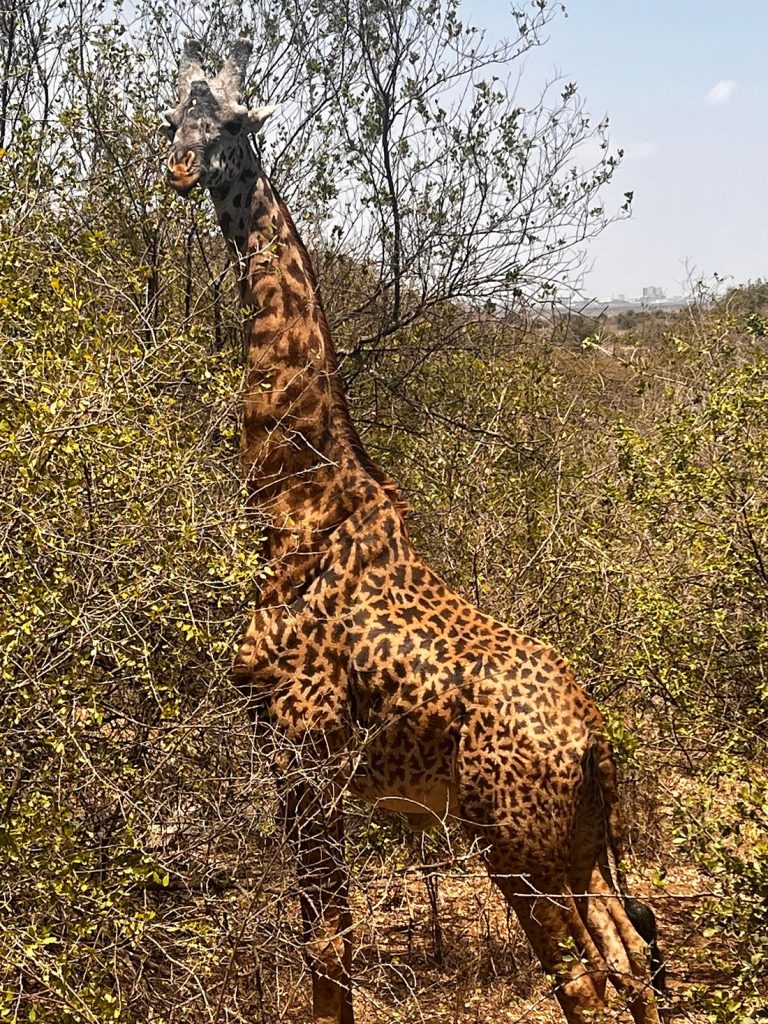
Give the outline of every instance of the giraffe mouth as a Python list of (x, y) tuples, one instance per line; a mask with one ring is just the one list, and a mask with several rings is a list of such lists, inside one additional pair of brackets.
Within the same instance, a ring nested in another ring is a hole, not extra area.
[(189, 150), (181, 159), (176, 153), (172, 153), (168, 158), (166, 166), (169, 184), (178, 194), (186, 194), (202, 179), (202, 169), (193, 150)]
[(172, 170), (168, 170), (168, 180), (171, 187), (179, 194), (185, 194), (190, 192), (200, 180), (201, 176), (200, 170), (191, 174), (186, 172), (182, 173)]

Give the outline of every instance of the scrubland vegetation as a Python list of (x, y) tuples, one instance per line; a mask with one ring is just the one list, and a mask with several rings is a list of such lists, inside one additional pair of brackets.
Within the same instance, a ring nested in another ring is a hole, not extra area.
[[(0, 801), (0, 1020), (52, 1023), (304, 1020), (307, 1007), (292, 864), (278, 823), (269, 761), (227, 671), (259, 580), (259, 524), (247, 519), (237, 466), (241, 337), (234, 283), (204, 195), (190, 208), (163, 191), (154, 111), (167, 93), (177, 21), (156, 12), (129, 33), (119, 19), (84, 39), (52, 8), (4, 14), (5, 50), (23, 70), (3, 92), (5, 145), (0, 158), (0, 621), (2, 767)], [(413, 534), (437, 570), (484, 609), (558, 645), (606, 711), (621, 765), (632, 851), (630, 879), (657, 909), (679, 1016), (722, 1023), (768, 1020), (768, 774), (766, 770), (768, 619), (768, 286), (758, 282), (673, 314), (573, 332), (562, 318), (490, 300), (538, 295), (570, 268), (546, 242), (525, 241), (490, 266), (463, 234), (432, 266), (423, 268), (421, 243), (443, 230), (478, 179), (453, 180), (458, 193), (434, 221), (373, 176), (382, 166), (353, 167), (367, 130), (371, 152), (397, 124), (367, 119), (366, 92), (348, 88), (359, 117), (347, 168), (369, 200), (367, 259), (334, 183), (332, 100), (298, 146), (287, 126), (271, 163), (313, 250), (357, 423), (372, 454), (404, 486)], [(363, 935), (356, 962), (363, 1021), (546, 1020), (553, 1006), (517, 932), (481, 882), (482, 870), (451, 832), (414, 840), (397, 823), (352, 806), (350, 861), (354, 908)], [(305, 38), (304, 97), (317, 100), (322, 71), (310, 66)], [(334, 25), (306, 21), (296, 18), (332, 46)], [(487, 97), (471, 124), (497, 114), (501, 100)], [(588, 208), (611, 164), (591, 171)], [(559, 199), (539, 190), (543, 225)], [(589, 234), (573, 208), (570, 243)], [(520, 112), (508, 126), (540, 139)], [(55, 75), (56, 90), (39, 90), (41, 68)], [(213, 43), (233, 26), (212, 22)], [(400, 241), (385, 229), (400, 215)]]

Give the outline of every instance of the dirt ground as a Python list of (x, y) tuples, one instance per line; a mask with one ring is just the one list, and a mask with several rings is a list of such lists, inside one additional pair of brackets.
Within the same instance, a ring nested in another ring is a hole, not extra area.
[[(517, 923), (479, 865), (467, 865), (466, 873), (441, 867), (433, 873), (416, 863), (388, 873), (371, 869), (358, 875), (352, 897), (355, 922), (355, 1003), (357, 1024), (456, 1024), (562, 1024), (563, 1019), (549, 983), (530, 950)], [(700, 933), (692, 912), (707, 886), (692, 868), (683, 867), (666, 877), (662, 888), (637, 875), (629, 878), (633, 894), (647, 900), (656, 912), (668, 971), (669, 997), (674, 1021), (704, 1022), (706, 1018), (690, 1009), (690, 986), (705, 985), (712, 979), (708, 943)], [(295, 969), (282, 987), (280, 1019), (296, 1024), (309, 1022), (309, 977)], [(615, 1002), (609, 1020), (630, 1021), (630, 1015)]]

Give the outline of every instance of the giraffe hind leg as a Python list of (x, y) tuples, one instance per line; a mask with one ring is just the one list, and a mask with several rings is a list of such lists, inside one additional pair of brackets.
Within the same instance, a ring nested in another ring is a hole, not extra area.
[(515, 876), (492, 874), (494, 880), (515, 912), (535, 953), (545, 970), (555, 977), (555, 995), (569, 1024), (595, 1024), (603, 1019), (605, 1006), (605, 983), (607, 970), (605, 962), (582, 920), (568, 886), (553, 878), (523, 879)]
[(593, 736), (593, 741), (581, 763), (587, 784), (582, 793), (571, 850), (570, 880), (575, 893), (579, 894), (578, 902), (583, 921), (608, 965), (610, 980), (624, 1000), (637, 1024), (659, 1024), (661, 1019), (654, 989), (649, 943), (651, 930), (655, 933), (655, 920), (649, 910), (635, 901), (638, 913), (634, 912), (632, 901), (628, 910), (624, 899), (614, 886), (607, 856), (607, 845), (611, 848), (618, 867), (621, 857), (622, 824), (618, 812), (615, 765), (609, 745), (605, 742), (599, 743)]
[(625, 1000), (636, 1024), (660, 1024), (660, 1017), (651, 980), (648, 950), (645, 938), (637, 931), (625, 909), (622, 899), (613, 890), (597, 864), (588, 875), (580, 875), (573, 878), (574, 887), (580, 894), (579, 907), (584, 923), (607, 964), (609, 979)]

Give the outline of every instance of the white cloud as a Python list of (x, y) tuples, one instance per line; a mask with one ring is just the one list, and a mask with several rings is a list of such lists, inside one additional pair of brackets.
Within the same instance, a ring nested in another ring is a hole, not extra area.
[(598, 163), (610, 153), (615, 151), (616, 146), (609, 146), (607, 152), (602, 146), (599, 138), (592, 137), (579, 144), (576, 150), (579, 162), (584, 167), (591, 166)]
[(628, 144), (625, 151), (627, 159), (633, 160), (638, 159), (647, 159), (656, 155), (658, 147), (655, 142), (647, 141), (632, 143)]
[(732, 96), (736, 88), (736, 82), (732, 80), (723, 80), (716, 83), (709, 91), (706, 95), (707, 102), (712, 105), (721, 105), (727, 103)]

